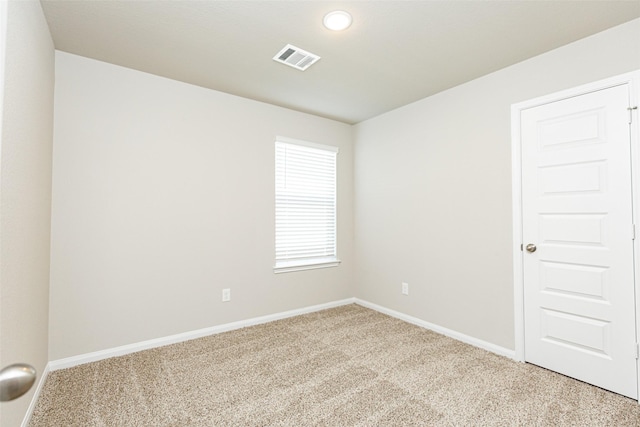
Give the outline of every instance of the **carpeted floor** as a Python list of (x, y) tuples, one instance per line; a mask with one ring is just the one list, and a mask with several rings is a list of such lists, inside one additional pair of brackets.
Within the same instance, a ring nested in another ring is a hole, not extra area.
[(53, 372), (49, 376), (32, 418), (30, 426), (441, 426), (640, 426), (640, 405), (635, 401), (534, 366), (516, 362), (356, 305), (341, 307)]

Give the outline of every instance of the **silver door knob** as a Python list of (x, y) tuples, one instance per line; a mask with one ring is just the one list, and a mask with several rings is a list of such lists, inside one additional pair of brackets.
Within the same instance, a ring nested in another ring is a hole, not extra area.
[(32, 366), (25, 364), (20, 363), (10, 365), (0, 370), (0, 402), (10, 401), (19, 397), (28, 392), (31, 387), (34, 383), (36, 378), (36, 371)]
[(527, 244), (526, 247), (525, 247), (528, 252), (532, 253), (536, 251), (537, 249), (536, 245), (534, 244)]

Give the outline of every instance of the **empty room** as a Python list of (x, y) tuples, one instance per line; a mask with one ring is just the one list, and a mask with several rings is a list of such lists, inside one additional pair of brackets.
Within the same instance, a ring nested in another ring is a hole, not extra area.
[(640, 426), (640, 242), (637, 227), (640, 217), (640, 1), (436, 0), (422, 1), (10, 0), (0, 3), (0, 426), (91, 426)]

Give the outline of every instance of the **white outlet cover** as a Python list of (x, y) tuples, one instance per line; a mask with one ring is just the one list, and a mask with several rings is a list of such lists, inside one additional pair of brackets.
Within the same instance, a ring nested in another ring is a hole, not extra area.
[(229, 288), (227, 288), (222, 290), (222, 301), (225, 302), (230, 301), (231, 297)]
[(408, 283), (404, 282), (402, 282), (402, 294), (407, 295), (408, 295), (409, 291), (409, 287)]

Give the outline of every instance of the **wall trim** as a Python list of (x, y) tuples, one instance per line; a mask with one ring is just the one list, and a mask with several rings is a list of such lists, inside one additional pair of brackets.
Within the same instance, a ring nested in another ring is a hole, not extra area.
[(47, 379), (48, 375), (51, 370), (50, 367), (50, 363), (47, 363), (44, 370), (41, 374), (33, 396), (25, 414), (25, 416), (21, 424), (21, 427), (28, 427), (29, 424), (42, 390)]
[(382, 306), (363, 300), (355, 298), (355, 303), (364, 307), (372, 309), (376, 311), (435, 332), (465, 343), (488, 351), (512, 359), (516, 360), (516, 355), (514, 351), (480, 339), (469, 336), (464, 334), (420, 319)]
[[(423, 320), (358, 298), (349, 298), (341, 300), (244, 320), (191, 331), (164, 337), (93, 352), (56, 360), (49, 362), (46, 368), (47, 373), (109, 358), (121, 356), (141, 351), (235, 330), (279, 320), (354, 303), (446, 336), (505, 357), (516, 360), (515, 351), (461, 333)], [(39, 383), (37, 391), (38, 395), (42, 384)], [(29, 418), (33, 408), (29, 407)], [(41, 381), (47, 377), (44, 372)], [(34, 400), (31, 406), (36, 406)]]
[(341, 300), (287, 311), (219, 325), (159, 338), (144, 341), (98, 351), (56, 360), (49, 362), (48, 367), (52, 371), (70, 368), (76, 366), (109, 358), (121, 356), (145, 350), (164, 346), (247, 327), (266, 323), (296, 316), (355, 303), (355, 298), (348, 298)]

